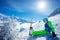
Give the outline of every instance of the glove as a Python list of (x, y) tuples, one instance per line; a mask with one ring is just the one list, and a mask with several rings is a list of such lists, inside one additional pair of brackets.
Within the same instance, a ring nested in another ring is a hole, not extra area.
[(56, 37), (56, 36), (55, 32), (52, 32), (52, 36), (55, 37)]
[(33, 28), (31, 26), (30, 28), (29, 35), (32, 36), (32, 32)]
[(34, 28), (30, 27), (30, 30)]

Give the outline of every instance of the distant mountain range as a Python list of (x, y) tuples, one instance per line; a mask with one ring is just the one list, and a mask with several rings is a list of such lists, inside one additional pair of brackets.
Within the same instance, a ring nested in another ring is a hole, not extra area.
[(60, 14), (60, 8), (58, 8), (52, 12), (48, 17), (54, 16), (58, 14)]
[[(30, 21), (23, 19), (19, 17), (13, 16), (7, 16), (1, 13), (0, 14), (0, 20), (4, 21), (8, 21), (9, 18), (14, 19), (16, 19), (18, 22), (23, 23), (30, 23)], [(58, 14), (60, 14), (60, 8), (58, 8), (52, 12), (48, 17), (50, 17), (54, 16)]]
[(29, 23), (29, 21), (24, 19), (15, 17), (19, 22), (24, 23)]
[(10, 17), (10, 19), (15, 19), (19, 22), (24, 23), (29, 23), (29, 21), (21, 18), (20, 17), (12, 16), (7, 16), (1, 13), (0, 14), (0, 20), (3, 21), (8, 21)]

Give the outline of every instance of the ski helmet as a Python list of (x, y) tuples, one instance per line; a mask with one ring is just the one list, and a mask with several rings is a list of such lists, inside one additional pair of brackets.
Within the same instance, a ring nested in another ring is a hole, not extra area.
[(43, 21), (46, 21), (44, 20), (48, 21), (48, 18), (44, 18)]

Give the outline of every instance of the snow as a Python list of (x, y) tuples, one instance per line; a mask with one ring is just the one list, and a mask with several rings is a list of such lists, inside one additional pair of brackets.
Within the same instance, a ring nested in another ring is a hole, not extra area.
[(46, 40), (46, 38), (44, 37), (39, 37), (35, 40)]
[(50, 22), (51, 20), (53, 24), (55, 24), (60, 23), (60, 14), (57, 15), (49, 18)]
[[(3, 38), (7, 40), (9, 37), (9, 40), (48, 40), (50, 38), (46, 38), (46, 36), (37, 37), (33, 38), (35, 37), (30, 37), (29, 34), (30, 23), (24, 23), (20, 24), (22, 23), (20, 22), (16, 19), (12, 18), (5, 15), (5, 16), (2, 16), (4, 14), (0, 14), (2, 17), (5, 17), (6, 16), (7, 18), (8, 21), (4, 20), (2, 21), (0, 18), (0, 31), (4, 29), (5, 30), (7, 31), (3, 33), (5, 34), (6, 32), (6, 34)], [(60, 14), (49, 18), (49, 21), (51, 21), (56, 31), (56, 35), (57, 33), (59, 38), (60, 38), (60, 33), (59, 35), (60, 31)], [(32, 24), (33, 29), (37, 31), (42, 30), (44, 30), (45, 29), (44, 24), (45, 23), (41, 20), (40, 22), (38, 21)], [(22, 31), (21, 32), (21, 30), (22, 30)], [(0, 33), (0, 35), (1, 35), (1, 34)]]
[[(49, 18), (49, 21), (51, 21), (56, 31), (57, 37), (60, 38), (60, 16), (59, 18), (60, 15), (60, 14)], [(42, 20), (39, 24), (38, 20), (37, 22), (33, 23), (32, 26), (34, 29), (34, 30), (38, 30), (36, 31), (40, 30), (44, 30), (45, 28), (44, 29), (44, 24)], [(40, 37), (34, 38), (32, 36), (33, 40), (35, 40), (33, 39), (38, 40), (48, 40), (48, 38), (46, 39), (46, 37), (42, 37), (44, 36)], [(58, 24), (57, 26), (55, 25)], [(31, 38), (30, 37), (30, 39), (31, 39)]]
[(30, 27), (30, 23), (24, 23), (20, 25), (22, 26), (21, 27), (25, 28), (29, 28)]
[(43, 21), (39, 22), (39, 21), (35, 23), (32, 24), (34, 25), (32, 25), (34, 30), (39, 31), (40, 30), (44, 30), (45, 28), (44, 26), (44, 22)]

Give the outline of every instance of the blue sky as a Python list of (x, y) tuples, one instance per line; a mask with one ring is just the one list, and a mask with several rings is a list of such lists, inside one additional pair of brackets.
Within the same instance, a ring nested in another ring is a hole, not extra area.
[[(0, 13), (10, 16), (14, 15), (15, 16), (19, 16), (17, 17), (23, 18), (29, 20), (30, 20), (32, 17), (34, 21), (38, 21), (42, 19), (47, 17), (49, 15), (56, 9), (60, 7), (60, 0), (0, 0)], [(46, 7), (42, 8), (40, 8), (40, 4), (42, 7), (44, 6), (44, 5), (42, 6), (41, 3), (41, 2), (45, 2), (45, 6)]]

